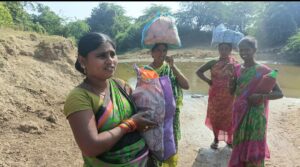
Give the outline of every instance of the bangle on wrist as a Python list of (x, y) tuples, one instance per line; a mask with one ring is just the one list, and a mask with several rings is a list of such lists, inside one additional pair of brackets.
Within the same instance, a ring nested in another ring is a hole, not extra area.
[(121, 122), (123, 123), (129, 127), (129, 132), (132, 132), (136, 130), (137, 128), (137, 126), (135, 122), (130, 118), (131, 119), (128, 119)]
[(130, 128), (126, 123), (122, 123), (118, 125), (120, 126), (119, 127), (124, 130), (125, 130), (126, 133), (130, 132)]

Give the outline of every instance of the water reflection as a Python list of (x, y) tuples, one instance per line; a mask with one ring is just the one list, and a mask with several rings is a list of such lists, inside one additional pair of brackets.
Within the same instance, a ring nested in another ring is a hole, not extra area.
[[(295, 65), (279, 64), (266, 64), (270, 67), (275, 69), (275, 68), (279, 70), (278, 80), (279, 84), (283, 91), (285, 96), (288, 97), (300, 98), (300, 76), (299, 78), (300, 70), (300, 66)], [(176, 62), (176, 64), (181, 70), (188, 79), (190, 84), (190, 90), (184, 91), (185, 93), (202, 94), (207, 95), (209, 86), (203, 81), (196, 76), (195, 71), (205, 62)], [(116, 76), (127, 81), (133, 87), (135, 87), (136, 81), (136, 76), (135, 72), (133, 68), (134, 63), (130, 62), (129, 63), (123, 62), (118, 64), (118, 67), (116, 72)], [(137, 62), (138, 66), (149, 64), (149, 62)], [(205, 75), (211, 75), (208, 71)]]

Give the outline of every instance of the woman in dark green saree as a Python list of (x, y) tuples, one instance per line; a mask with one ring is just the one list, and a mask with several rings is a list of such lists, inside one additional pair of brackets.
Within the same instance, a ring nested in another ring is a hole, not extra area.
[(145, 118), (146, 112), (137, 113), (136, 108), (130, 96), (132, 91), (129, 85), (123, 81), (118, 79), (111, 79), (116, 69), (118, 60), (115, 51), (115, 45), (109, 37), (104, 34), (96, 33), (88, 33), (80, 39), (78, 46), (78, 58), (75, 66), (78, 71), (85, 75), (84, 81), (72, 90), (67, 97), (64, 107), (64, 113), (68, 120), (76, 141), (82, 153), (85, 167), (146, 167), (148, 159), (148, 149), (143, 138), (140, 135), (138, 131), (144, 131), (157, 124)]
[[(180, 113), (180, 109), (182, 105), (183, 98), (183, 94), (182, 89), (189, 89), (189, 85), (188, 81), (185, 76), (181, 73), (177, 66), (175, 65), (173, 57), (169, 56), (167, 56), (168, 46), (167, 44), (162, 43), (158, 43), (153, 46), (151, 50), (151, 54), (153, 59), (153, 62), (148, 65), (144, 66), (145, 69), (148, 69), (156, 71), (159, 75), (160, 76), (169, 76), (172, 86), (173, 94), (176, 101), (176, 107), (175, 116), (173, 122), (173, 130), (175, 142), (176, 149), (178, 150), (178, 141), (179, 141), (181, 137), (180, 126), (180, 118), (179, 120)], [(154, 159), (154, 164), (152, 165), (159, 166), (169, 166), (173, 167), (177, 166), (178, 157), (177, 152), (176, 154), (165, 161), (164, 162), (160, 162)]]

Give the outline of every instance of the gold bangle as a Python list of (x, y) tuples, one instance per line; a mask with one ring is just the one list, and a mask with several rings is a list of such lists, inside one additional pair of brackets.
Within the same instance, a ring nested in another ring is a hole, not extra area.
[(131, 119), (128, 119), (121, 122), (125, 124), (129, 127), (129, 130), (130, 128), (129, 132), (132, 132), (136, 130), (137, 128), (137, 126), (135, 122), (130, 118)]
[(124, 130), (125, 130), (126, 134), (127, 133), (130, 131), (130, 127), (125, 123), (121, 123), (120, 125), (119, 123), (119, 127)]

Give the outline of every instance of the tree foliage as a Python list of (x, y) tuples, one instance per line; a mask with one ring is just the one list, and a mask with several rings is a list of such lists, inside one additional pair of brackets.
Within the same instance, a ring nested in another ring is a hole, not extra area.
[(8, 9), (1, 3), (0, 4), (0, 26), (9, 26), (13, 24), (13, 19)]
[(44, 27), (48, 34), (53, 35), (62, 35), (62, 31), (63, 27), (62, 25), (63, 19), (56, 14), (54, 13), (56, 12), (51, 11), (49, 7), (38, 3), (37, 10), (39, 14), (37, 15), (33, 15), (33, 22), (39, 24)]
[(287, 43), (285, 47), (283, 48), (283, 52), (288, 55), (297, 56), (298, 56), (298, 60), (300, 57), (300, 33), (300, 29), (299, 29), (297, 34), (294, 35), (289, 38)]
[(92, 9), (91, 17), (88, 18), (87, 21), (90, 27), (92, 32), (101, 32), (106, 34), (112, 37), (114, 37), (115, 34), (113, 34), (112, 28), (116, 22), (116, 20), (123, 20), (114, 17), (124, 16), (125, 12), (125, 11), (121, 6), (109, 3), (100, 3), (97, 8)]
[[(60, 35), (77, 40), (84, 34), (90, 31), (105, 33), (112, 37), (117, 43), (117, 47), (118, 51), (126, 51), (141, 47), (142, 30), (146, 24), (157, 16), (157, 13), (168, 13), (175, 17), (176, 23), (183, 47), (195, 45), (209, 45), (212, 37), (212, 29), (221, 23), (225, 24), (228, 28), (240, 31), (246, 35), (249, 34), (255, 36), (258, 40), (259, 46), (268, 47), (274, 47), (286, 45), (285, 50), (291, 53), (298, 53), (298, 39), (299, 34), (295, 35), (296, 30), (300, 28), (300, 2), (258, 2), (210, 1), (180, 2), (180, 9), (176, 13), (172, 13), (170, 8), (163, 5), (159, 5), (153, 4), (144, 10), (142, 15), (137, 18), (126, 17), (124, 8), (118, 5), (107, 2), (101, 3), (93, 9), (91, 15), (85, 20), (76, 20), (68, 23), (67, 19), (61, 17), (54, 12), (48, 7), (36, 2), (20, 1), (5, 1), (0, 3), (0, 26), (8, 26), (28, 31), (35, 31), (41, 33), (47, 33), (51, 35)], [(34, 14), (30, 14), (25, 10), (29, 8), (37, 12)]]
[(270, 47), (283, 45), (287, 40), (288, 38), (296, 33), (297, 28), (297, 24), (293, 16), (293, 15), (290, 14), (290, 10), (289, 6), (284, 3), (274, 2), (270, 2), (272, 3), (267, 4), (265, 11), (262, 16), (262, 19), (259, 26), (260, 28), (257, 33), (257, 36), (264, 46)]
[(13, 23), (17, 29), (19, 29), (27, 31), (33, 30), (37, 25), (34, 24), (29, 14), (26, 11), (24, 7), (30, 3), (15, 1), (4, 1), (3, 4), (9, 11), (12, 17), (13, 21)]
[(81, 37), (86, 33), (90, 31), (90, 27), (89, 26), (85, 20), (76, 20), (78, 21), (71, 22), (66, 25), (65, 26), (63, 31), (63, 35), (66, 37), (74, 37), (75, 39), (79, 39)]

